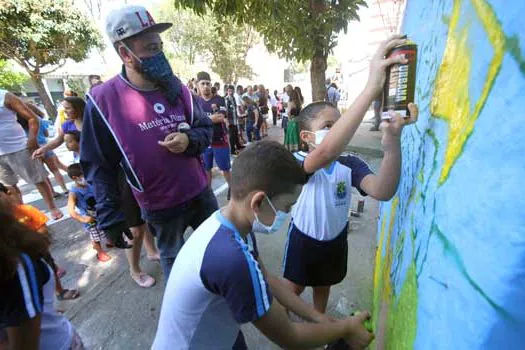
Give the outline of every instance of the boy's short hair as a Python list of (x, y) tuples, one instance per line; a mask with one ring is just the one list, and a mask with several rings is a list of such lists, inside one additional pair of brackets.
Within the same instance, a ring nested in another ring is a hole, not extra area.
[(79, 163), (75, 163), (68, 166), (67, 171), (67, 173), (70, 178), (83, 176), (83, 172), (81, 167)]
[(237, 200), (242, 200), (251, 192), (256, 190), (263, 191), (271, 198), (284, 193), (291, 193), (296, 185), (304, 185), (307, 181), (307, 177), (302, 167), (292, 154), (282, 145), (273, 141), (261, 141), (250, 146), (241, 152), (233, 164), (232, 171), (231, 196)]
[(319, 101), (311, 103), (302, 109), (299, 114), (295, 119), (298, 124), (300, 130), (311, 130), (311, 121), (318, 117), (320, 113), (326, 109), (331, 109), (335, 110), (338, 115), (341, 115), (338, 109), (334, 107), (331, 103), (324, 101)]
[(64, 133), (72, 136), (74, 140), (78, 143), (80, 143), (81, 133), (80, 131), (76, 130), (71, 130)]
[(0, 182), (0, 192), (7, 194), (8, 193), (8, 189), (4, 184)]

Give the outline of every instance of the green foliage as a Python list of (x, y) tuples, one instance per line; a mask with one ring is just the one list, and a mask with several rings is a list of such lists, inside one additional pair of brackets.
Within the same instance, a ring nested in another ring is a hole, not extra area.
[(349, 20), (359, 20), (358, 11), (359, 6), (366, 6), (365, 0), (289, 0), (285, 1), (277, 0), (178, 0), (174, 3), (179, 7), (190, 8), (202, 16), (209, 10), (218, 18), (233, 17), (237, 22), (253, 26), (264, 38), (265, 44), (269, 50), (288, 60), (305, 61), (316, 57), (327, 57), (337, 44), (337, 34), (342, 31), (346, 32)]
[(230, 19), (218, 19), (214, 16), (204, 14), (199, 16), (189, 10), (183, 10), (174, 8), (171, 1), (167, 1), (160, 8), (158, 12), (158, 21), (172, 22), (174, 27), (165, 34), (166, 43), (165, 50), (175, 72), (186, 79), (195, 75), (194, 64), (199, 61), (210, 63), (212, 70), (225, 82), (236, 82), (240, 77), (250, 78), (254, 75), (250, 66), (246, 64), (247, 51), (257, 43), (258, 37), (255, 31), (247, 25), (240, 25)]
[(70, 1), (62, 0), (4, 0), (0, 12), (0, 55), (15, 60), (26, 68), (29, 67), (38, 70), (41, 66), (52, 65), (60, 65), (67, 57), (78, 62), (86, 58), (91, 48), (102, 46), (101, 37), (88, 19)]
[(22, 85), (29, 79), (25, 74), (13, 71), (13, 68), (11, 63), (5, 60), (0, 60), (0, 89), (4, 89), (13, 92), (21, 92)]
[(83, 79), (79, 78), (73, 78), (67, 80), (67, 85), (70, 90), (74, 91), (80, 96), (85, 96), (88, 90), (88, 86)]

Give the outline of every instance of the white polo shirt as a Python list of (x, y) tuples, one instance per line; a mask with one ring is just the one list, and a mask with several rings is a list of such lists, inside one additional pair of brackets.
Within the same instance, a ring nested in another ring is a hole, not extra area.
[(156, 350), (163, 349), (232, 349), (240, 332), (240, 324), (252, 322), (260, 318), (269, 311), (272, 300), (270, 289), (256, 260), (258, 255), (255, 238), (252, 233), (244, 240), (234, 226), (218, 210), (196, 230), (180, 251), (170, 273), (162, 305), (159, 323), (152, 349)]

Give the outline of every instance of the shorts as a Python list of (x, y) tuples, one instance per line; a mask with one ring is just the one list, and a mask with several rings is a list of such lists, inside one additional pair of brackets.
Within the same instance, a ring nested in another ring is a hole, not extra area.
[(101, 242), (106, 236), (104, 232), (99, 229), (98, 229), (96, 225), (85, 226), (85, 232), (89, 235), (92, 242)]
[(0, 182), (10, 186), (17, 185), (19, 177), (21, 178), (29, 184), (35, 184), (44, 182), (48, 175), (41, 161), (32, 158), (28, 148), (20, 151), (8, 154), (0, 155)]
[(141, 226), (146, 223), (142, 218), (141, 210), (134, 196), (130, 186), (126, 181), (126, 177), (122, 169), (119, 173), (118, 183), (120, 195), (121, 203), (121, 210), (124, 216), (125, 221), (128, 228)]
[(238, 121), (238, 126), (240, 131), (245, 131), (246, 125), (246, 119), (245, 117), (243, 118), (239, 118)]
[(202, 156), (206, 170), (209, 171), (213, 168), (213, 162), (215, 158), (215, 162), (221, 171), (229, 171), (231, 167), (230, 156), (230, 150), (228, 146), (224, 147), (210, 147), (205, 150)]
[(298, 285), (303, 286), (329, 286), (334, 285), (342, 281), (345, 277), (347, 273), (348, 243), (347, 239), (348, 229), (348, 223), (338, 236), (332, 240), (328, 241), (320, 241), (306, 235), (299, 230), (292, 222), (290, 225), (283, 263), (284, 277)]

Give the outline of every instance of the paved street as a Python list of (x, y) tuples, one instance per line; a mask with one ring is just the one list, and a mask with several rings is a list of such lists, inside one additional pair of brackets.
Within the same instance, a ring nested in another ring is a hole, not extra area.
[[(91, 349), (148, 349), (151, 345), (155, 332), (162, 299), (164, 284), (159, 264), (148, 261), (143, 253), (142, 264), (144, 271), (154, 276), (158, 281), (157, 285), (149, 289), (141, 289), (130, 279), (124, 252), (113, 249), (108, 252), (113, 258), (109, 263), (98, 263), (88, 237), (84, 233), (81, 225), (67, 216), (63, 219), (50, 224), (53, 239), (52, 252), (58, 264), (67, 270), (67, 274), (62, 280), (65, 288), (78, 288), (81, 294), (80, 298), (74, 301), (61, 302), (57, 305), (73, 323), (80, 333), (86, 345)], [(376, 223), (378, 212), (377, 202), (371, 199), (366, 199), (364, 216), (357, 218), (351, 218), (351, 231), (349, 235), (349, 263), (348, 275), (344, 282), (334, 288), (329, 303), (329, 312), (334, 315), (371, 307), (372, 278), (376, 236)], [(275, 236), (258, 236), (258, 243), (263, 261), (270, 272), (280, 275), (281, 264), (286, 238), (286, 226)], [(250, 349), (277, 349), (250, 325), (245, 325), (243, 329)], [(32, 185), (21, 184), (25, 202), (45, 210), (45, 205)], [(222, 177), (218, 172), (214, 172), (213, 188), (221, 206), (226, 203), (226, 186)], [(282, 128), (270, 128), (270, 139), (282, 140)], [(379, 158), (365, 158), (373, 169), (378, 170)], [(57, 204), (66, 212), (67, 199), (64, 197), (57, 200)], [(61, 159), (67, 159), (69, 153), (62, 147), (58, 152)], [(354, 190), (352, 209), (356, 209), (358, 196)], [(312, 294), (308, 290), (303, 296), (310, 302)], [(368, 130), (370, 124), (362, 124)]]

